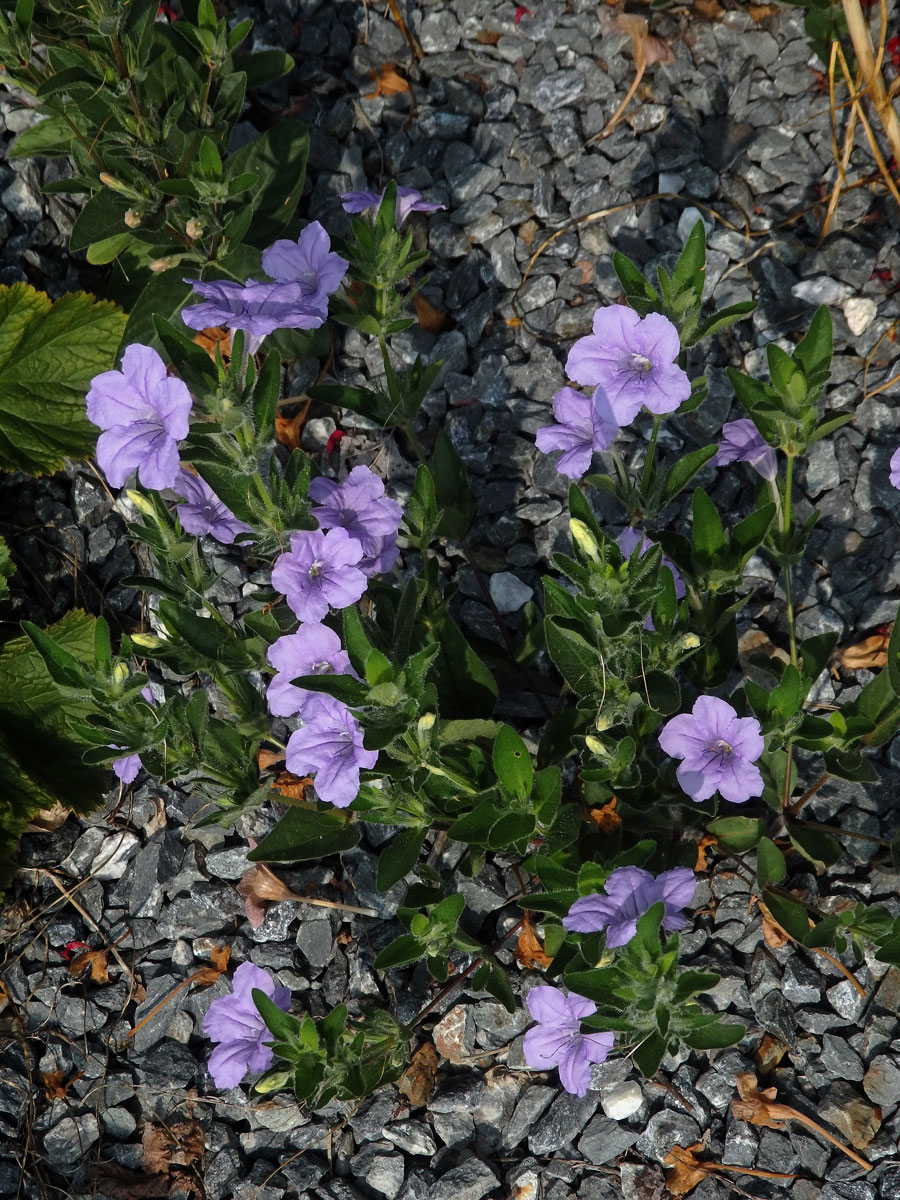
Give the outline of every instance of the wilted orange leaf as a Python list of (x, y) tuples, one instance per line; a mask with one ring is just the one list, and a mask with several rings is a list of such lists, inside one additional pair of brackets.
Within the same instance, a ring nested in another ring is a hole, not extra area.
[(90, 950), (75, 957), (69, 964), (70, 973), (77, 977), (81, 976), (89, 969), (91, 982), (99, 984), (109, 983), (108, 968), (109, 948)]
[(291, 450), (300, 449), (300, 436), (308, 414), (311, 402), (308, 398), (302, 401), (284, 405), (279, 407), (276, 413), (275, 430), (277, 441)]
[(407, 1069), (402, 1074), (397, 1084), (397, 1089), (408, 1101), (411, 1107), (419, 1107), (425, 1105), (434, 1087), (439, 1061), (438, 1054), (432, 1042), (425, 1042), (414, 1054)]
[(764, 1074), (770, 1073), (779, 1063), (789, 1048), (786, 1044), (776, 1037), (767, 1033), (763, 1038), (754, 1056), (758, 1069)]
[(707, 860), (707, 850), (712, 846), (716, 844), (716, 838), (711, 835), (702, 836), (697, 845), (697, 860), (695, 866), (695, 871), (702, 872), (706, 870), (708, 865)]
[(376, 85), (376, 91), (366, 94), (366, 98), (375, 98), (379, 96), (388, 96), (410, 91), (409, 83), (397, 71), (396, 64), (389, 62), (376, 69), (370, 69), (369, 73)]
[(538, 967), (545, 968), (551, 964), (552, 960), (546, 953), (527, 915), (519, 935), (514, 953), (516, 960), (527, 969)]
[(614, 795), (603, 807), (592, 808), (589, 815), (603, 833), (611, 834), (620, 828), (622, 823), (621, 818), (616, 811), (617, 799)]
[(684, 1197), (707, 1176), (708, 1172), (696, 1158), (694, 1151), (700, 1149), (702, 1144), (698, 1143), (688, 1148), (673, 1144), (672, 1151), (664, 1158), (663, 1163), (667, 1170), (665, 1186), (670, 1195), (677, 1197)]
[(164, 1175), (169, 1177), (170, 1194), (177, 1190), (186, 1191), (190, 1194), (202, 1195), (202, 1164), (206, 1146), (204, 1130), (199, 1121), (192, 1119), (181, 1123), (162, 1126), (145, 1124), (142, 1136), (143, 1167), (150, 1175)]
[(259, 770), (264, 771), (274, 764), (285, 761), (285, 752), (262, 748), (258, 751), (257, 758), (257, 763)]
[(517, 234), (519, 238), (526, 246), (530, 245), (539, 227), (538, 223), (532, 219), (527, 219), (518, 229)]
[(874, 634), (861, 641), (838, 650), (836, 657), (838, 664), (848, 670), (868, 669), (873, 670), (885, 667), (887, 660), (887, 648), (893, 623), (882, 627)]
[(478, 43), (486, 45), (497, 45), (502, 36), (500, 32), (486, 29), (477, 32), (476, 39)]
[(722, 15), (724, 10), (717, 0), (694, 0), (693, 7), (694, 11), (707, 20), (712, 22), (718, 20)]
[(226, 364), (230, 361), (231, 339), (231, 332), (221, 327), (211, 327), (196, 333), (192, 341), (206, 351), (212, 359), (216, 359), (216, 349), (218, 348), (223, 360)]
[(70, 810), (57, 801), (51, 807), (32, 814), (23, 830), (24, 833), (51, 832), (60, 827), (68, 818), (71, 814)]
[(311, 777), (299, 777), (287, 771), (279, 772), (274, 782), (272, 790), (289, 799), (303, 800), (306, 788), (312, 785)]
[(757, 23), (761, 22), (777, 15), (779, 11), (778, 7), (774, 4), (764, 4), (750, 3), (748, 6), (748, 12), (752, 20)]
[(437, 335), (445, 331), (451, 322), (448, 314), (437, 309), (423, 296), (419, 293), (412, 299), (419, 326), (427, 331)]
[(59, 1100), (65, 1100), (69, 1089), (73, 1083), (83, 1075), (83, 1070), (65, 1080), (65, 1071), (61, 1069), (55, 1071), (41, 1073), (41, 1080), (48, 1101)]

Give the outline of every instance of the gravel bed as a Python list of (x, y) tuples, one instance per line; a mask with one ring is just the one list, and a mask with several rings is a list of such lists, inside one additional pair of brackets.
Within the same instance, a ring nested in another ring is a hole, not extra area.
[[(900, 1195), (900, 971), (868, 959), (855, 969), (865, 1002), (825, 958), (768, 945), (750, 908), (750, 885), (722, 858), (697, 892), (698, 917), (684, 938), (689, 963), (722, 973), (712, 1003), (748, 1025), (746, 1039), (730, 1050), (667, 1061), (629, 1117), (617, 1117), (613, 1089), (630, 1074), (621, 1058), (595, 1067), (595, 1088), (581, 1101), (525, 1067), (520, 1044), (528, 1013), (508, 1014), (488, 996), (460, 989), (436, 1006), (425, 1025), (445, 1059), (426, 1105), (414, 1107), (392, 1086), (356, 1107), (336, 1104), (310, 1117), (287, 1097), (214, 1091), (200, 1022), (211, 1000), (229, 989), (186, 984), (218, 945), (273, 971), (313, 1016), (340, 1002), (385, 1005), (408, 1020), (432, 995), (423, 969), (374, 973), (374, 956), (394, 936), (402, 883), (382, 897), (374, 887), (377, 828), (354, 850), (319, 866), (278, 872), (295, 892), (376, 909), (375, 919), (282, 901), (254, 928), (234, 887), (246, 870), (246, 844), (271, 827), (271, 813), (255, 814), (228, 833), (194, 826), (196, 803), (181, 791), (148, 784), (111, 795), (104, 811), (23, 840), (23, 871), (0, 916), (6, 1006), (0, 1009), (0, 1196), (196, 1195), (213, 1200), (652, 1200), (665, 1195), (662, 1160), (673, 1146), (705, 1142), (701, 1157), (796, 1178), (733, 1177), (745, 1195), (894, 1200)], [(338, 234), (346, 225), (338, 194), (396, 178), (448, 207), (414, 227), (432, 254), (425, 296), (449, 321), (438, 335), (415, 326), (392, 343), (405, 360), (443, 358), (445, 367), (423, 410), (422, 437), (445, 428), (467, 463), (482, 509), (471, 539), (498, 609), (513, 631), (553, 552), (567, 545), (566, 482), (534, 448), (572, 340), (588, 331), (595, 308), (619, 298), (610, 255), (619, 248), (641, 265), (669, 264), (696, 218), (709, 222), (708, 275), (720, 305), (753, 297), (759, 308), (690, 365), (692, 375), (707, 367), (711, 396), (698, 412), (670, 422), (663, 439), (671, 453), (705, 444), (736, 409), (724, 366), (761, 369), (768, 340), (789, 344), (823, 302), (834, 317), (836, 361), (825, 407), (855, 409), (855, 421), (812, 450), (797, 509), (822, 511), (796, 588), (801, 635), (837, 630), (847, 641), (894, 617), (900, 592), (900, 493), (888, 485), (887, 462), (896, 446), (896, 388), (862, 401), (866, 363), (870, 390), (890, 376), (900, 263), (897, 209), (867, 186), (847, 191), (822, 246), (818, 236), (834, 173), (828, 103), (796, 9), (756, 22), (738, 9), (711, 23), (686, 11), (653, 13), (652, 30), (668, 46), (611, 136), (587, 146), (618, 107), (634, 76), (629, 43), (605, 5), (550, 0), (515, 22), (515, 6), (456, 0), (408, 12), (426, 55), (416, 67), (398, 26), (364, 4), (266, 0), (234, 11), (257, 19), (256, 40), (294, 52), (299, 67), (244, 115), (248, 123), (288, 110), (308, 124), (313, 142), (302, 212)], [(50, 480), (0, 479), (0, 519), (25, 569), (13, 580), (10, 619), (52, 620), (76, 602), (127, 628), (140, 614), (140, 600), (116, 581), (137, 569), (121, 514), (95, 473), (80, 463)], [(0, 166), (0, 284), (24, 279), (55, 294), (101, 282), (64, 249), (76, 206), (40, 190), (60, 164), (16, 161)], [(808, 806), (817, 818), (870, 836), (891, 837), (900, 827), (900, 750), (885, 752), (878, 786), (829, 782)], [(735, 1074), (781, 1050), (768, 1082), (782, 1100), (826, 1123), (874, 1164), (868, 1174), (805, 1127), (755, 1128), (730, 1116)], [(898, 907), (900, 879), (873, 841), (856, 840), (830, 875), (829, 895)], [(502, 858), (464, 884), (472, 934), (500, 937), (516, 920), (503, 905), (518, 887)], [(473, 635), (501, 640), (472, 570), (447, 546), (445, 568), (460, 583), (457, 616)], [(176, 1152), (164, 1191), (134, 1191), (148, 1160), (148, 1132), (198, 1137), (205, 1157)], [(345, 441), (364, 458), (378, 447), (398, 499), (412, 478), (399, 447), (348, 414)], [(756, 558), (750, 569), (759, 588), (743, 627), (777, 628), (784, 601), (768, 564)], [(71, 941), (116, 946), (107, 984), (74, 979), (63, 956)], [(748, 475), (706, 467), (699, 480), (724, 512), (752, 503)], [(341, 380), (354, 384), (377, 366), (375, 349), (348, 333), (338, 356)], [(376, 97), (371, 73), (390, 61), (409, 74), (412, 92)], [(239, 610), (244, 574), (226, 551), (217, 600)], [(33, 116), (0, 92), (6, 146)], [(324, 414), (307, 426), (306, 446), (320, 450), (335, 424)], [(729, 1196), (729, 1182), (709, 1176), (691, 1194), (699, 1200)], [(541, 976), (514, 966), (513, 987), (523, 997)], [(502, 715), (535, 718), (525, 699), (505, 697)], [(872, 168), (862, 139), (849, 164), (852, 178)], [(182, 990), (131, 1037), (130, 1031), (180, 984)], [(598, 514), (617, 533), (617, 513), (598, 496)], [(628, 453), (650, 431), (638, 421)], [(815, 875), (791, 881), (818, 894)], [(674, 504), (666, 522), (677, 527), (685, 511)], [(563, 230), (529, 266), (543, 240)]]

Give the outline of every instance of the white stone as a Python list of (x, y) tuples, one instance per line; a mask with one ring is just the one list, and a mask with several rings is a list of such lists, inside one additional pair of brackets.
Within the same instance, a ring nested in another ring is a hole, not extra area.
[(601, 1106), (605, 1115), (612, 1120), (621, 1121), (631, 1116), (640, 1108), (643, 1101), (643, 1093), (638, 1083), (634, 1081), (625, 1081), (603, 1088), (601, 1092)]
[(128, 831), (121, 831), (108, 835), (98, 849), (95, 860), (95, 865), (90, 868), (94, 878), (106, 881), (116, 881), (124, 875), (128, 862), (137, 853), (140, 846), (139, 837)]
[(491, 575), (489, 586), (490, 594), (500, 614), (512, 614), (522, 608), (534, 595), (533, 589), (524, 583), (511, 572), (499, 572)]
[(877, 305), (875, 301), (869, 298), (853, 297), (844, 302), (843, 311), (849, 329), (854, 336), (860, 335), (873, 321), (877, 312)]
[(661, 172), (659, 176), (658, 185), (658, 190), (661, 192), (680, 193), (685, 184), (685, 176), (676, 172)]
[(688, 207), (682, 212), (678, 222), (677, 233), (680, 240), (684, 245), (698, 221), (703, 223), (707, 236), (711, 233), (714, 227), (713, 223), (705, 218), (701, 211), (694, 207)]

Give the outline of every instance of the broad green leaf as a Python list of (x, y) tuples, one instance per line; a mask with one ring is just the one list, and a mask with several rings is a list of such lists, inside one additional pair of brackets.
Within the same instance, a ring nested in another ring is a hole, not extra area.
[(425, 956), (425, 947), (422, 941), (412, 934), (402, 934), (377, 955), (374, 964), (377, 969), (382, 970), (405, 965), (418, 961)]
[(156, 330), (155, 318), (159, 317), (170, 322), (178, 329), (184, 325), (179, 316), (182, 306), (193, 294), (191, 287), (183, 282), (181, 270), (175, 269), (162, 272), (153, 276), (140, 293), (132, 307), (121, 337), (120, 350), (135, 342), (159, 348), (161, 343)]
[(302, 1023), (295, 1017), (284, 1011), (261, 989), (253, 988), (251, 994), (254, 1004), (262, 1017), (269, 1032), (280, 1041), (291, 1042), (296, 1041), (300, 1033)]
[(57, 301), (23, 283), (0, 287), (0, 467), (38, 475), (61, 470), (67, 457), (85, 457), (93, 452), (98, 431), (86, 418), (85, 395), (94, 376), (113, 367), (115, 352), (125, 325), (125, 315), (112, 303), (98, 302), (85, 293), (68, 293)]
[(303, 188), (310, 136), (299, 121), (287, 118), (279, 121), (263, 134), (227, 158), (226, 177), (232, 179), (251, 172), (258, 176), (255, 185), (236, 202), (241, 209), (247, 204), (254, 209), (254, 221), (244, 239), (252, 245), (265, 247), (286, 234), (286, 229), (295, 218), (297, 205)]
[(272, 831), (248, 855), (249, 861), (303, 861), (314, 860), (352, 848), (359, 842), (359, 833), (348, 814), (339, 809), (315, 811), (293, 806), (278, 822)]
[(720, 841), (725, 848), (736, 853), (744, 853), (757, 845), (766, 827), (766, 822), (761, 818), (739, 817), (725, 817), (714, 820), (707, 825), (707, 830)]
[(664, 484), (663, 495), (664, 502), (668, 502), (678, 495), (689, 482), (718, 451), (718, 444), (712, 444), (691, 452), (678, 459), (669, 471)]
[(15, 564), (11, 561), (8, 548), (6, 542), (0, 537), (0, 600), (6, 599), (9, 594), (9, 588), (6, 580), (13, 575), (16, 569)]
[(735, 1044), (741, 1040), (747, 1031), (745, 1025), (721, 1021), (717, 1021), (682, 1034), (682, 1040), (693, 1049), (702, 1050), (708, 1050), (724, 1048)]
[(493, 765), (498, 778), (506, 789), (521, 800), (525, 800), (531, 793), (534, 775), (530, 753), (519, 735), (509, 725), (501, 725), (495, 741), (493, 751)]
[(704, 489), (696, 488), (693, 494), (693, 544), (695, 553), (707, 560), (713, 560), (725, 543), (725, 535), (717, 510)]
[(757, 849), (757, 875), (760, 886), (765, 887), (771, 884), (778, 884), (784, 879), (786, 872), (786, 866), (783, 854), (768, 837), (761, 837)]
[(767, 889), (764, 893), (763, 899), (772, 916), (784, 929), (792, 937), (799, 941), (803, 940), (809, 931), (809, 919), (805, 907), (800, 903), (786, 896), (776, 895)]
[(381, 850), (378, 861), (376, 886), (380, 892), (386, 892), (416, 866), (428, 830), (424, 828), (411, 828), (402, 831), (396, 835), (386, 847)]

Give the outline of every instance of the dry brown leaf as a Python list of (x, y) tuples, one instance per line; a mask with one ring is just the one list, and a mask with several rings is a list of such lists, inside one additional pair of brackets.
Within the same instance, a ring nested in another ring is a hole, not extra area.
[(375, 98), (379, 96), (389, 96), (410, 91), (409, 83), (397, 71), (396, 64), (387, 62), (377, 69), (370, 69), (369, 73), (376, 85), (376, 91), (365, 95), (365, 98)]
[(434, 1087), (439, 1061), (438, 1054), (432, 1042), (425, 1042), (414, 1054), (407, 1068), (400, 1077), (397, 1086), (398, 1090), (408, 1101), (411, 1107), (420, 1107), (425, 1105)]
[[(189, 1120), (168, 1126), (145, 1125), (142, 1136), (143, 1168), (152, 1176), (166, 1176), (169, 1186), (168, 1196), (177, 1190), (198, 1196), (202, 1195), (202, 1165), (206, 1146), (204, 1129), (196, 1119)], [(151, 1191), (143, 1195), (153, 1195)]]
[(694, 1152), (702, 1147), (700, 1142), (685, 1149), (676, 1144), (664, 1159), (662, 1164), (668, 1169), (665, 1184), (666, 1189), (671, 1196), (684, 1197), (705, 1178), (709, 1173), (697, 1159)]
[(413, 303), (418, 323), (424, 330), (437, 335), (443, 332), (449, 327), (451, 320), (448, 314), (437, 309), (421, 294), (417, 293), (413, 299)]
[(68, 971), (76, 977), (80, 977), (89, 969), (91, 983), (104, 984), (110, 982), (108, 972), (109, 948), (103, 948), (84, 952), (71, 960)]
[(603, 833), (611, 834), (617, 831), (622, 825), (621, 818), (616, 811), (617, 799), (614, 795), (609, 802), (600, 807), (590, 809), (589, 816)]
[(717, 839), (711, 835), (703, 835), (697, 844), (697, 859), (694, 870), (700, 872), (706, 871), (708, 866), (707, 857), (707, 852), (709, 848), (717, 844)]
[(613, 31), (629, 36), (637, 67), (641, 61), (644, 67), (660, 63), (675, 62), (675, 54), (666, 42), (648, 32), (648, 23), (646, 19), (636, 14), (624, 12), (617, 15), (612, 22)]
[(845, 647), (838, 650), (835, 657), (839, 665), (847, 670), (879, 669), (885, 666), (887, 661), (887, 648), (893, 623), (880, 627), (874, 634), (857, 643)]
[(530, 246), (533, 239), (539, 228), (538, 223), (532, 219), (527, 219), (519, 228), (517, 232), (519, 238), (526, 246)]
[(789, 1048), (782, 1040), (767, 1033), (763, 1038), (754, 1056), (758, 1068), (762, 1074), (769, 1074), (780, 1062)]
[(65, 1070), (60, 1069), (55, 1071), (41, 1073), (41, 1080), (48, 1101), (59, 1100), (65, 1100), (69, 1089), (73, 1083), (84, 1075), (82, 1070), (65, 1080)]
[(777, 15), (779, 10), (776, 4), (766, 4), (750, 3), (748, 6), (748, 12), (752, 20), (756, 23), (760, 23)]
[(708, 21), (712, 22), (720, 19), (724, 11), (723, 7), (718, 2), (718, 0), (694, 0), (693, 8), (696, 13)]
[(70, 810), (64, 807), (60, 802), (56, 801), (52, 806), (33, 814), (23, 829), (23, 833), (32, 833), (53, 832), (63, 824), (71, 814)]
[(295, 402), (281, 406), (276, 410), (275, 430), (277, 441), (291, 450), (300, 449), (300, 438), (309, 410), (311, 402), (308, 398), (301, 398), (300, 402)]
[(551, 964), (552, 960), (546, 953), (528, 917), (526, 915), (514, 952), (516, 960), (527, 969), (536, 967), (545, 968)]
[(593, 277), (595, 269), (594, 264), (587, 259), (574, 261), (573, 266), (581, 269), (581, 278), (579, 282), (581, 286), (586, 285)]
[(476, 35), (476, 39), (479, 44), (488, 45), (497, 45), (503, 34), (498, 31), (484, 29), (479, 31)]
[(285, 760), (285, 752), (262, 748), (258, 751), (257, 758), (257, 762), (258, 768), (262, 771), (267, 769), (275, 764)]
[(217, 346), (225, 364), (230, 361), (231, 341), (231, 332), (221, 327), (210, 327), (196, 333), (192, 341), (206, 351), (211, 358), (215, 360)]
[(770, 916), (763, 914), (761, 925), (763, 935), (766, 945), (773, 949), (778, 949), (787, 944), (790, 939), (787, 936), (773, 921)]
[(137, 1172), (113, 1162), (105, 1162), (90, 1173), (90, 1180), (98, 1186), (102, 1195), (112, 1197), (116, 1200), (154, 1200), (170, 1196), (172, 1192), (172, 1185), (168, 1175), (149, 1175), (144, 1172)]
[(304, 800), (306, 788), (312, 786), (312, 780), (309, 776), (299, 777), (288, 771), (283, 771), (278, 774), (271, 789), (283, 797), (294, 800)]

